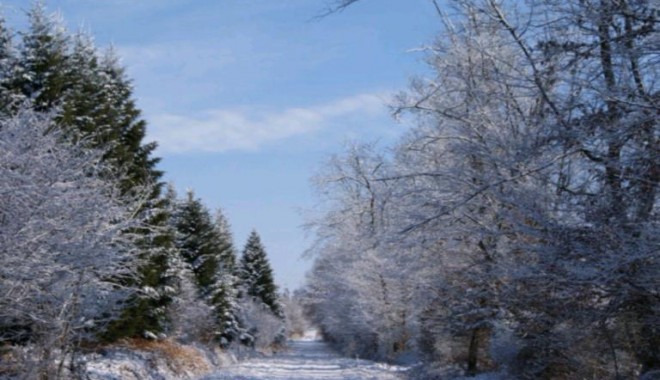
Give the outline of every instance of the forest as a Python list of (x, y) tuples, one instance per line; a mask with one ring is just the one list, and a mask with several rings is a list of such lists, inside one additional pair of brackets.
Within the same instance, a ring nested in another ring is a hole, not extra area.
[(38, 379), (83, 378), (85, 361), (83, 354), (114, 342), (173, 339), (185, 343), (197, 342), (229, 349), (238, 345), (261, 350), (282, 344), (286, 337), (284, 307), (278, 296), (266, 250), (257, 231), (253, 231), (240, 255), (234, 244), (229, 222), (220, 209), (212, 213), (192, 191), (179, 198), (172, 184), (165, 186), (154, 155), (155, 143), (144, 143), (146, 123), (133, 97), (132, 84), (113, 49), (100, 51), (87, 33), (69, 33), (58, 16), (50, 13), (39, 2), (26, 14), (30, 24), (25, 32), (16, 33), (0, 23), (0, 247), (0, 378)]
[[(62, 20), (38, 3), (27, 12), (27, 30), (16, 32), (0, 22), (0, 379), (85, 379), (87, 358), (117, 344), (132, 347), (156, 343), (201, 345), (234, 353), (285, 351), (288, 337), (303, 334), (308, 320), (334, 348), (346, 357), (412, 366), (407, 375), (413, 379), (633, 379), (655, 379), (660, 377), (660, 178), (659, 7), (651, 0), (430, 0), (429, 12), (436, 12), (441, 31), (424, 50), (427, 73), (412, 79), (391, 104), (393, 116), (413, 123), (394, 144), (353, 140), (342, 153), (330, 157), (312, 181), (320, 203), (305, 223), (314, 240), (306, 255), (314, 260), (303, 287), (291, 295), (278, 289), (260, 233), (253, 231), (239, 254), (228, 219), (222, 210), (210, 210), (192, 189), (182, 196), (163, 180), (155, 143), (145, 141), (147, 124), (136, 101), (132, 82), (114, 49), (98, 49), (89, 33), (67, 31)], [(340, 17), (361, 0), (329, 1), (327, 17)]]

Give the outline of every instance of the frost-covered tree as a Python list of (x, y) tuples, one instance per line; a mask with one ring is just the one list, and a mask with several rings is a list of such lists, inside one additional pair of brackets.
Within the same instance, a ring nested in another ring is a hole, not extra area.
[(297, 291), (292, 294), (287, 289), (279, 295), (280, 301), (286, 321), (286, 329), (288, 337), (296, 338), (300, 338), (304, 336), (306, 331), (311, 327), (305, 315), (303, 304), (303, 292)]
[(411, 248), (396, 244), (388, 235), (398, 233), (395, 229), (397, 219), (392, 217), (393, 208), (392, 189), (382, 178), (387, 178), (392, 169), (384, 156), (376, 152), (376, 147), (371, 144), (357, 144), (349, 147), (346, 155), (331, 158), (326, 171), (315, 179), (320, 191), (324, 195), (328, 211), (309, 223), (319, 238), (309, 252), (317, 256), (317, 263), (311, 273), (306, 299), (307, 307), (312, 309), (315, 322), (322, 330), (325, 336), (332, 340), (347, 354), (392, 360), (412, 350), (415, 344), (413, 337), (416, 329), (416, 312), (413, 307), (414, 291), (418, 284), (417, 259)]
[[(657, 13), (649, 1), (584, 1), (574, 3), (540, 0), (525, 2), (482, 0), (456, 0), (448, 3), (454, 8), (436, 7), (445, 27), (442, 36), (426, 50), (433, 76), (413, 80), (410, 90), (399, 98), (399, 114), (414, 114), (419, 123), (397, 143), (388, 159), (352, 174), (355, 151), (347, 152), (340, 176), (326, 176), (326, 182), (349, 185), (327, 187), (322, 194), (335, 202), (315, 224), (322, 245), (313, 251), (320, 256), (309, 286), (320, 295), (311, 301), (317, 318), (351, 330), (368, 329), (361, 318), (339, 317), (321, 301), (332, 298), (344, 301), (346, 311), (361, 289), (346, 281), (345, 269), (376, 258), (374, 263), (412, 251), (418, 258), (398, 265), (420, 279), (411, 306), (421, 321), (417, 342), (433, 361), (448, 364), (460, 363), (468, 375), (497, 366), (520, 378), (586, 377), (612, 378), (631, 377), (658, 369), (657, 342), (658, 282), (653, 275), (657, 270), (658, 191), (657, 52), (652, 46), (657, 39)], [(503, 347), (507, 349), (488, 352), (488, 347)], [(342, 8), (354, 2), (338, 2)]]
[(173, 296), (173, 302), (168, 305), (167, 311), (170, 322), (168, 333), (184, 342), (199, 342), (210, 343), (216, 339), (214, 332), (216, 329), (216, 325), (213, 308), (203, 299), (196, 283), (194, 274), (189, 263), (177, 255), (172, 257), (173, 261), (169, 265), (171, 276), (174, 280), (172, 285), (175, 289)]
[[(117, 285), (117, 279), (127, 280), (136, 276), (135, 268), (140, 265), (136, 251), (137, 236), (128, 231), (140, 226), (139, 212), (148, 194), (129, 198), (121, 193), (117, 186), (104, 178), (109, 172), (102, 162), (103, 152), (76, 145), (63, 144), (61, 140), (62, 131), (56, 126), (51, 116), (23, 108), (13, 117), (4, 117), (0, 122), (0, 182), (0, 280), (0, 341), (27, 341), (33, 351), (25, 357), (24, 367), (31, 377), (48, 377), (61, 370), (64, 358), (74, 353), (79, 341), (95, 339), (95, 333), (120, 315), (123, 304), (137, 289)], [(54, 350), (59, 350), (59, 369), (53, 367)]]

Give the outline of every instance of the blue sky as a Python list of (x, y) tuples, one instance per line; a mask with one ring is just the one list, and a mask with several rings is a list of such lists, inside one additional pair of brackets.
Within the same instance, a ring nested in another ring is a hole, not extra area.
[[(305, 222), (300, 210), (312, 210), (316, 202), (309, 179), (332, 153), (340, 153), (345, 142), (353, 139), (389, 142), (407, 127), (393, 121), (386, 106), (392, 95), (405, 88), (410, 77), (424, 73), (423, 55), (415, 50), (431, 41), (439, 26), (439, 21), (429, 0), (362, 0), (343, 12), (315, 21), (328, 3), (323, 0), (51, 0), (45, 2), (50, 11), (60, 11), (71, 30), (89, 29), (100, 47), (115, 45), (134, 83), (136, 100), (149, 124), (148, 140), (157, 140), (166, 181), (174, 181), (181, 194), (191, 187), (210, 209), (222, 207), (232, 225), (237, 246), (240, 250), (253, 227), (259, 232), (269, 254), (278, 285), (292, 289), (299, 286), (310, 263), (300, 256), (310, 243), (300, 226)], [(10, 24), (22, 28), (29, 1), (1, 1), (3, 14)]]

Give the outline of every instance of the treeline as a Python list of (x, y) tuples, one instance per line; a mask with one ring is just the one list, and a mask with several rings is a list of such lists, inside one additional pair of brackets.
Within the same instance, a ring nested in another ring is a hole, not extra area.
[[(651, 1), (457, 0), (434, 3), (444, 30), (425, 51), (431, 74), (413, 80), (409, 89), (398, 96), (395, 115), (412, 117), (416, 124), (395, 145), (383, 149), (371, 144), (355, 144), (333, 159), (316, 179), (326, 210), (309, 222), (318, 239), (310, 252), (317, 257), (306, 286), (306, 306), (325, 336), (348, 354), (394, 360), (422, 358), (429, 379), (497, 372), (504, 378), (541, 379), (617, 379), (660, 374), (660, 243), (658, 185), (660, 179), (658, 61), (658, 10)], [(356, 1), (337, 2), (343, 8)]]
[(28, 30), (16, 33), (0, 21), (0, 376), (37, 378), (73, 377), (76, 365), (82, 365), (80, 350), (120, 339), (172, 337), (184, 341), (198, 341), (227, 347), (236, 344), (262, 348), (282, 342), (285, 337), (283, 311), (263, 244), (256, 230), (251, 234), (239, 260), (228, 221), (219, 210), (214, 216), (191, 191), (180, 199), (171, 186), (163, 193), (162, 173), (156, 168), (155, 143), (144, 143), (146, 123), (134, 101), (132, 85), (113, 50), (99, 51), (87, 33), (69, 33), (58, 18), (38, 4), (28, 12)]

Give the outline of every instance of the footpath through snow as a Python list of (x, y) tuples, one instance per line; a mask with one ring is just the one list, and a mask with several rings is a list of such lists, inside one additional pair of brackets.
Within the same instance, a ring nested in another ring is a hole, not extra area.
[(219, 372), (204, 378), (204, 380), (275, 380), (279, 379), (294, 380), (312, 380), (316, 379), (335, 380), (399, 380), (404, 378), (403, 374), (407, 369), (406, 367), (392, 366), (365, 360), (359, 360), (342, 357), (335, 353), (323, 341), (304, 339), (290, 341), (288, 350), (270, 357), (247, 360), (228, 367)]

